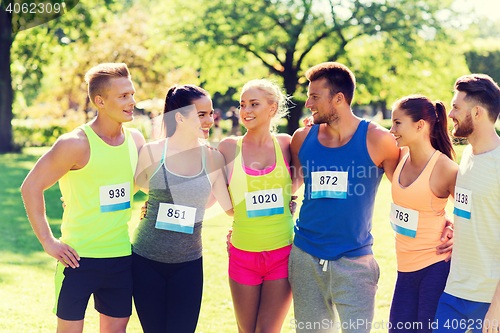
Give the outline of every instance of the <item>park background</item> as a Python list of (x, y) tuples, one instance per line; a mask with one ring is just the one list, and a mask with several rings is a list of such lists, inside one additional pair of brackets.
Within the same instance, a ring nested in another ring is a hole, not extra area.
[[(67, 2), (67, 14), (27, 30), (5, 13), (6, 2), (2, 1), (0, 12), (0, 332), (55, 332), (55, 316), (51, 314), (54, 297), (53, 288), (54, 260), (44, 253), (27, 220), (19, 190), (22, 181), (37, 160), (58, 137), (96, 116), (87, 95), (84, 74), (90, 67), (102, 62), (125, 62), (129, 66), (137, 93), (136, 118), (130, 126), (138, 128), (151, 141), (150, 119), (160, 114), (167, 86), (189, 83), (200, 85), (212, 94), (215, 107), (225, 112), (238, 104), (239, 89), (246, 81), (256, 78), (271, 78), (281, 84), (294, 101), (289, 118), (280, 124), (279, 131), (293, 133), (308, 112), (302, 108), (306, 98), (307, 82), (303, 75), (310, 66), (325, 61), (337, 61), (345, 64), (356, 74), (357, 86), (352, 109), (357, 115), (371, 118), (390, 128), (390, 106), (397, 98), (413, 93), (421, 93), (450, 105), (454, 80), (461, 75), (471, 73), (487, 73), (498, 82), (500, 78), (500, 3), (494, 0), (216, 0), (209, 1), (191, 0), (148, 1), (141, 0), (85, 0)], [(208, 210), (203, 230), (205, 281), (204, 296), (197, 332), (235, 332), (236, 328), (227, 280), (227, 255), (225, 251), (225, 236), (232, 220), (222, 215), (219, 206)], [(388, 222), (390, 202), (390, 184), (384, 176), (377, 198), (374, 220), (374, 252), (381, 268), (374, 323), (374, 332), (387, 332), (380, 325), (387, 320), (396, 275), (393, 233)], [(45, 193), (48, 220), (55, 235), (59, 236), (62, 211), (59, 188), (55, 185)], [(97, 332), (97, 316), (94, 310), (88, 310), (84, 332)], [(137, 193), (131, 230), (138, 221), (139, 207), (147, 196)], [(283, 332), (292, 332), (293, 306), (283, 326)], [(130, 332), (141, 332), (135, 312), (128, 327)], [(221, 123), (225, 133), (231, 130), (227, 119)], [(464, 145), (457, 145), (459, 157)]]

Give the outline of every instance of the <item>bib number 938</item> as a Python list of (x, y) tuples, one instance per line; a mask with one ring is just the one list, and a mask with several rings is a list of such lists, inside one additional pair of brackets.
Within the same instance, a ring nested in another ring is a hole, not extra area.
[(99, 187), (99, 191), (100, 207), (101, 213), (112, 212), (127, 209), (131, 207), (130, 200), (130, 182), (125, 183), (109, 185)]

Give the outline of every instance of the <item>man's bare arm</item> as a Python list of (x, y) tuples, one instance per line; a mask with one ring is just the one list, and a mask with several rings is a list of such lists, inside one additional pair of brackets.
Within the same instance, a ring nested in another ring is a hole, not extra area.
[(88, 143), (85, 138), (83, 139), (73, 132), (59, 138), (51, 149), (39, 159), (24, 181), (21, 187), (21, 191), (28, 217), (34, 231), (38, 239), (47, 253), (58, 260), (66, 267), (70, 266), (74, 268), (79, 266), (78, 261), (80, 258), (74, 249), (54, 237), (47, 221), (43, 192), (52, 186), (63, 176), (72, 169), (78, 169), (82, 167), (87, 163), (90, 150)]

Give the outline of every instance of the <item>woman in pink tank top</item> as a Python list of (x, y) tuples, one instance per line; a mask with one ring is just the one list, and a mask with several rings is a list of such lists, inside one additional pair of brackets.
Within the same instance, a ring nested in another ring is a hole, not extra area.
[(441, 236), (445, 223), (445, 208), (448, 198), (453, 196), (458, 167), (454, 160), (455, 155), (447, 128), (446, 108), (441, 101), (433, 102), (423, 95), (410, 95), (395, 102), (393, 106), (391, 132), (394, 136), (398, 146), (402, 149), (399, 162), (393, 176), (392, 186), (391, 225), (395, 231), (398, 274), (390, 314), (390, 332), (431, 332), (435, 313), (439, 299), (444, 289), (449, 270), (449, 257), (447, 253), (436, 255), (436, 247), (442, 243)]

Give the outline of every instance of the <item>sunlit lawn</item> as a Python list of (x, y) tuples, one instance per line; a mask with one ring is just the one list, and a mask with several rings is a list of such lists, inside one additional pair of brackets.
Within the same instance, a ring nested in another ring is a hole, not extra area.
[[(55, 271), (55, 261), (44, 253), (29, 224), (23, 207), (19, 189), (20, 184), (44, 149), (40, 148), (27, 149), (23, 154), (12, 154), (0, 155), (0, 223), (1, 227), (0, 240), (0, 332), (55, 332), (56, 319), (52, 312), (54, 297), (53, 275)], [(225, 236), (232, 220), (221, 213), (221, 208), (217, 205), (207, 211), (207, 219), (204, 223), (203, 231), (205, 280), (203, 302), (197, 332), (237, 332), (227, 280), (227, 256), (225, 246)], [(384, 176), (377, 196), (373, 223), (374, 251), (381, 270), (374, 322), (374, 327), (387, 322), (396, 273), (393, 232), (388, 222), (390, 202), (390, 183)], [(57, 185), (45, 192), (48, 219), (54, 234), (60, 236), (59, 226), (61, 222), (62, 207), (59, 199), (60, 193)], [(87, 313), (84, 332), (98, 332), (98, 317), (91, 301)], [(145, 199), (144, 194), (137, 194), (134, 206), (133, 221), (129, 227), (133, 228), (137, 222), (140, 205)], [(128, 326), (128, 332), (142, 332), (135, 311)], [(290, 325), (293, 315), (293, 306), (284, 324), (282, 332), (292, 332)], [(374, 329), (373, 332), (386, 332), (386, 330)], [(460, 157), (463, 146), (458, 147)]]

